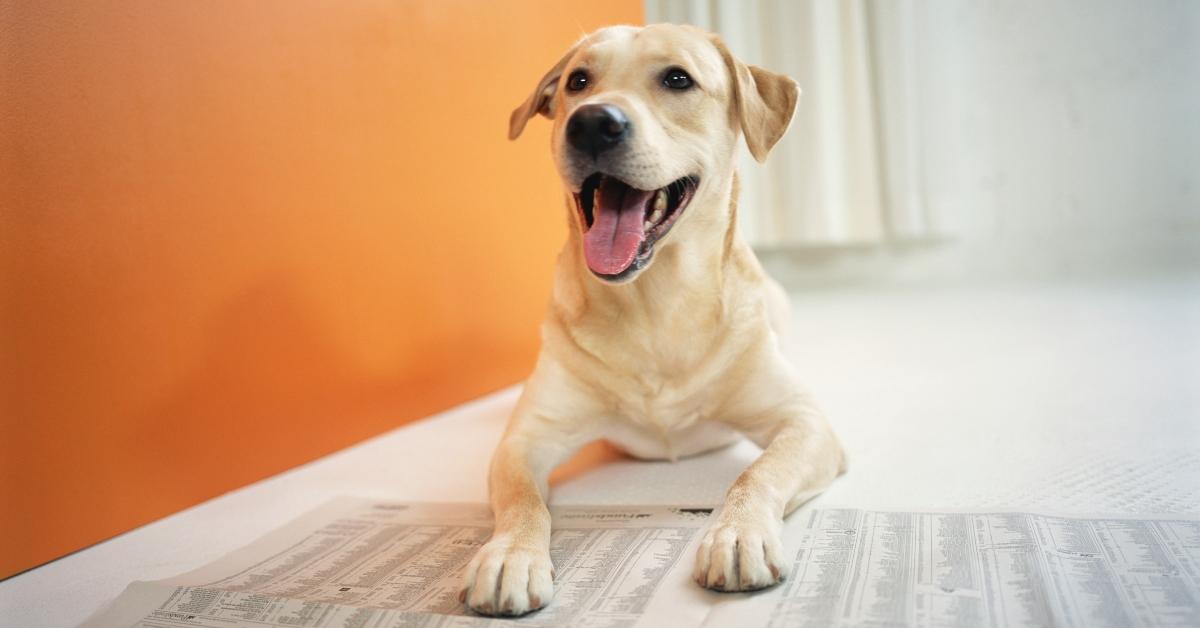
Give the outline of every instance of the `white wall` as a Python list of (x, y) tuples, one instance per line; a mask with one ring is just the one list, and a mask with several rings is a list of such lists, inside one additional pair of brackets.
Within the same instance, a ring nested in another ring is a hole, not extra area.
[(920, 134), (926, 198), (943, 238), (934, 243), (764, 252), (764, 258), (774, 274), (798, 281), (815, 278), (882, 277), (902, 279), (1107, 274), (1169, 269), (1200, 269), (1200, 1), (1010, 0), (987, 2), (931, 0), (916, 3), (920, 102), (926, 113)]

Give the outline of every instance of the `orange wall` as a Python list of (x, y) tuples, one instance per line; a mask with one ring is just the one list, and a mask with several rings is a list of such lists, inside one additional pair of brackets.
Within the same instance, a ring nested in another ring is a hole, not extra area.
[(532, 363), (554, 255), (565, 229), (559, 189), (547, 152), (548, 125), (535, 123), (517, 144), (505, 141), (507, 116), (581, 30), (642, 19), (640, 0), (401, 1), (145, 2), (90, 3), (38, 1), (0, 3), (0, 491), (0, 576), (37, 564), (523, 377)]

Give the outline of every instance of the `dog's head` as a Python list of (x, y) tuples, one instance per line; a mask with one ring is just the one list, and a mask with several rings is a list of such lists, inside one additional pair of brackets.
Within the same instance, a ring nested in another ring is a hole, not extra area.
[(558, 170), (575, 202), (574, 227), (580, 230), (586, 264), (597, 277), (612, 282), (631, 280), (650, 264), (656, 247), (688, 213), (726, 209), (694, 200), (721, 193), (717, 187), (727, 183), (738, 137), (743, 134), (753, 156), (760, 162), (788, 128), (800, 90), (792, 79), (747, 65), (734, 58), (718, 38), (693, 27), (659, 24), (645, 27), (619, 26), (602, 29), (583, 38), (540, 80), (527, 101), (511, 113), (509, 139), (518, 137), (529, 119), (538, 113), (555, 121), (551, 143)]

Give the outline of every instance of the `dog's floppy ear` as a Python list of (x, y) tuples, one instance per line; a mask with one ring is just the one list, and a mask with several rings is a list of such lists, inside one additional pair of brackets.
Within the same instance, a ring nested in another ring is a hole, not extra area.
[(529, 98), (521, 105), (514, 110), (510, 116), (509, 139), (514, 140), (519, 137), (529, 119), (538, 113), (551, 119), (555, 116), (550, 104), (563, 70), (580, 45), (576, 44), (540, 79)]
[(746, 64), (734, 57), (723, 42), (715, 36), (711, 39), (721, 54), (730, 73), (732, 84), (733, 99), (737, 118), (752, 156), (760, 163), (765, 160), (769, 152), (787, 130), (793, 116), (800, 92), (797, 83), (789, 77)]

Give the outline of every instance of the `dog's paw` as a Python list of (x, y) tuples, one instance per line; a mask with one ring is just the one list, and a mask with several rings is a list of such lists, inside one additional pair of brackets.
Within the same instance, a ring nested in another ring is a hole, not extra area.
[(713, 590), (729, 592), (758, 590), (776, 584), (786, 577), (786, 564), (783, 560), (783, 552), (779, 534), (780, 523), (771, 524), (759, 521), (718, 521), (706, 533), (698, 549), (693, 575), (697, 583)]
[(520, 546), (503, 539), (494, 539), (482, 547), (467, 567), (459, 599), (477, 613), (492, 616), (519, 616), (541, 608), (550, 602), (553, 592), (553, 567), (548, 549)]

